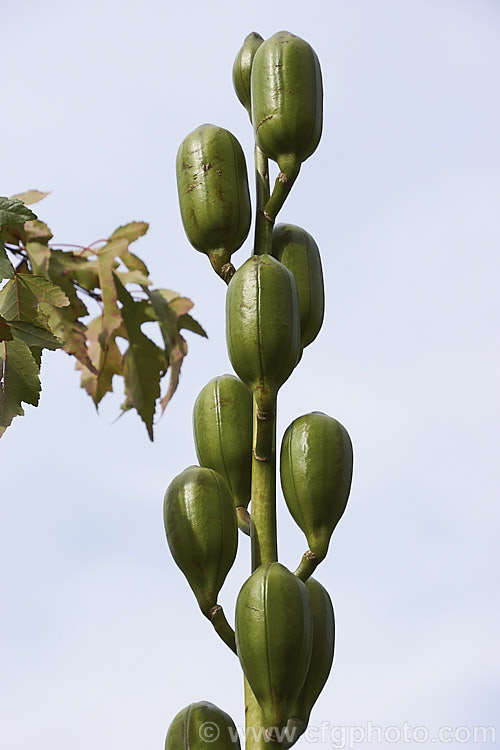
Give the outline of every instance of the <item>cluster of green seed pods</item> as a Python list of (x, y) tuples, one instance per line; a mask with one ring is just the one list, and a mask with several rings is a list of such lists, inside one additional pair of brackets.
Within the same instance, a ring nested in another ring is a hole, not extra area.
[[(249, 232), (251, 213), (245, 157), (236, 137), (215, 125), (202, 125), (187, 136), (177, 152), (177, 182), (182, 221), (191, 245), (208, 256), (215, 271), (226, 281), (226, 339), (229, 358), (235, 373), (212, 378), (200, 391), (193, 409), (193, 434), (199, 466), (188, 467), (171, 482), (163, 498), (166, 538), (175, 561), (186, 577), (204, 614), (210, 619), (223, 641), (237, 654), (248, 688), (248, 716), (257, 735), (265, 728), (265, 740), (247, 744), (248, 750), (261, 750), (268, 741), (284, 749), (292, 746), (306, 729), (313, 708), (329, 676), (334, 656), (335, 624), (333, 605), (326, 589), (310, 575), (326, 556), (333, 532), (345, 510), (351, 487), (353, 455), (350, 437), (340, 421), (318, 411), (296, 418), (284, 433), (280, 451), (276, 449), (276, 409), (278, 393), (300, 362), (304, 349), (318, 337), (324, 319), (324, 283), (320, 251), (313, 237), (303, 227), (274, 222), (304, 161), (316, 150), (322, 131), (322, 79), (318, 58), (309, 43), (284, 30), (265, 40), (254, 31), (247, 36), (233, 63), (233, 83), (238, 98), (248, 113), (254, 129), (257, 184), (254, 253), (235, 270), (231, 255), (243, 244)], [(177, 714), (168, 731), (165, 747), (197, 750), (210, 741), (215, 749), (240, 748), (233, 720), (210, 702), (192, 703)], [(275, 492), (277, 454), (283, 494), (289, 512), (303, 532), (309, 548), (294, 573), (277, 560)], [(252, 570), (237, 596), (233, 631), (218, 602), (219, 592), (235, 560), (239, 529), (250, 536)], [(271, 192), (267, 159), (275, 160), (280, 171)], [(216, 740), (200, 736), (207, 720), (218, 730)]]

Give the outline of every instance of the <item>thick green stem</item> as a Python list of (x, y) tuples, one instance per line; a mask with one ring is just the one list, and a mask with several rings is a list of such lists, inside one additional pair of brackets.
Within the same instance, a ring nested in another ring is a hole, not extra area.
[(252, 565), (253, 570), (260, 565), (277, 561), (276, 501), (276, 462), (275, 451), (276, 411), (260, 413), (254, 397), (253, 404), (253, 440), (252, 463), (251, 516), (252, 520), (251, 529)]
[(269, 200), (270, 194), (268, 166), (268, 159), (256, 144), (255, 149), (256, 200), (256, 212), (255, 235), (254, 254), (262, 254), (271, 252), (271, 246), (273, 223), (268, 220), (264, 213), (264, 209)]
[[(275, 562), (277, 558), (276, 505), (276, 462), (275, 455), (276, 415), (275, 410), (264, 414), (260, 412), (254, 398), (253, 407), (253, 444), (252, 467), (251, 512), (251, 544), (252, 572), (261, 564)], [(265, 742), (263, 714), (245, 678), (245, 702), (246, 750), (268, 750), (280, 747), (277, 743)]]

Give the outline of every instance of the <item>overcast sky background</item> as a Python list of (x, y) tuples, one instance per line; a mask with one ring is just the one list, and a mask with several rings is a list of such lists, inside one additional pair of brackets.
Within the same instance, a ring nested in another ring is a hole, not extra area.
[[(0, 442), (1, 493), (0, 514), (0, 747), (9, 750), (161, 749), (171, 718), (190, 701), (212, 700), (243, 725), (242, 682), (238, 662), (212, 632), (167, 548), (162, 521), (162, 495), (174, 476), (196, 460), (191, 429), (192, 404), (207, 380), (230, 370), (224, 335), (224, 286), (185, 238), (179, 217), (174, 166), (178, 144), (195, 126), (209, 121), (232, 130), (252, 159), (252, 130), (230, 82), (233, 60), (246, 34), (254, 30), (267, 37), (284, 28), (310, 41), (321, 61), (325, 94), (324, 131), (319, 149), (306, 163), (280, 218), (310, 230), (322, 251), (327, 299), (323, 329), (280, 394), (278, 439), (293, 418), (316, 409), (337, 417), (351, 433), (355, 454), (354, 482), (348, 508), (316, 577), (331, 591), (337, 619), (337, 645), (333, 673), (311, 716), (311, 725), (424, 725), (432, 733), (442, 726), (496, 725), (500, 706), (499, 597), (499, 392), (500, 4), (494, 0), (364, 0), (180, 3), (88, 0), (84, 3), (21, 1), (2, 8), (2, 56), (1, 195), (36, 188), (53, 192), (34, 208), (50, 226), (57, 242), (90, 243), (130, 220), (150, 221), (150, 232), (135, 245), (156, 285), (175, 289), (195, 300), (194, 316), (208, 329), (208, 341), (191, 334), (180, 387), (150, 443), (141, 421), (131, 412), (115, 424), (122, 393), (106, 397), (98, 417), (68, 357), (60, 352), (44, 355), (41, 406), (16, 419)], [(279, 498), (279, 559), (293, 570), (307, 545)], [(236, 594), (249, 571), (248, 539), (241, 536), (238, 558), (220, 597), (231, 622)], [(239, 266), (251, 252), (251, 237), (233, 259)]]

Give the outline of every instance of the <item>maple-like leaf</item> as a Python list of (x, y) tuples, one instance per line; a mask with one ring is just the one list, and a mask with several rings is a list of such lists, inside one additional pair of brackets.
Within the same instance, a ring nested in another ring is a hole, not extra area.
[(50, 350), (55, 350), (63, 347), (64, 341), (54, 335), (47, 329), (28, 322), (15, 320), (9, 322), (10, 330), (14, 338), (22, 341), (31, 348), (34, 347), (46, 348)]
[(82, 300), (78, 295), (74, 283), (80, 281), (79, 275), (92, 277), (92, 283), (95, 282), (95, 286), (98, 286), (99, 282), (97, 270), (97, 261), (93, 262), (81, 257), (76, 256), (72, 253), (59, 250), (51, 250), (48, 272), (51, 281), (56, 284), (63, 290), (66, 295), (75, 318), (77, 318), (88, 315), (88, 309)]
[(20, 235), (23, 242), (31, 264), (31, 272), (35, 275), (39, 275), (49, 279), (48, 271), (51, 253), (49, 242), (53, 235), (48, 227), (44, 222), (38, 220), (36, 221), (27, 221), (23, 226)]
[(141, 325), (149, 318), (150, 306), (143, 301), (136, 302), (117, 278), (116, 285), (122, 307), (123, 327), (119, 335), (125, 335), (130, 343), (123, 357), (123, 372), (126, 398), (122, 406), (123, 411), (135, 408), (145, 425), (151, 440), (153, 440), (153, 423), (156, 407), (156, 402), (160, 397), (160, 379), (167, 370), (169, 363), (165, 352), (141, 331)]
[[(142, 236), (145, 235), (150, 226), (145, 222), (132, 222), (128, 224), (117, 228), (113, 233), (109, 239), (111, 240), (118, 239), (126, 239), (128, 243), (132, 243)], [(121, 255), (122, 260), (130, 271), (138, 271), (148, 278), (149, 273), (148, 269), (144, 262), (134, 254), (127, 248)]]
[(14, 198), (0, 197), (0, 226), (14, 226), (22, 224), (27, 221), (37, 219), (37, 217), (31, 209), (27, 208), (22, 201)]
[(161, 290), (145, 290), (151, 302), (153, 315), (158, 322), (168, 356), (175, 345), (178, 332), (177, 321), (177, 317)]
[(52, 282), (62, 289), (68, 299), (69, 304), (63, 307), (46, 307), (42, 305), (48, 326), (55, 335), (64, 341), (64, 351), (68, 354), (73, 356), (92, 372), (94, 369), (87, 350), (87, 327), (79, 318), (88, 315), (88, 309), (77, 293), (74, 282), (78, 277), (81, 269), (83, 275), (89, 278), (93, 278), (98, 286), (97, 263), (77, 256), (72, 253), (59, 250), (51, 250), (48, 268), (48, 276)]
[(128, 240), (125, 238), (119, 238), (108, 241), (97, 253), (99, 278), (103, 305), (103, 324), (101, 336), (101, 345), (105, 346), (115, 331), (119, 328), (122, 323), (122, 317), (118, 302), (114, 271), (116, 267), (116, 258), (128, 249)]
[(116, 335), (119, 331), (109, 338), (107, 345), (104, 349), (99, 342), (103, 326), (102, 315), (91, 321), (87, 327), (88, 355), (93, 368), (91, 369), (80, 362), (76, 363), (76, 368), (81, 371), (81, 385), (93, 399), (96, 409), (105, 394), (113, 391), (112, 382), (114, 375), (123, 375), (123, 357), (116, 343)]
[(0, 342), (0, 438), (15, 417), (23, 415), (24, 411), (21, 404), (26, 403), (36, 406), (38, 404), (41, 387), (39, 377), (39, 366), (35, 360), (27, 344), (17, 338), (13, 340)]
[(55, 307), (63, 307), (69, 304), (69, 300), (60, 287), (45, 278), (28, 274), (16, 274), (14, 278), (7, 283), (0, 292), (0, 312), (6, 320), (23, 320), (29, 322), (40, 321), (39, 308), (43, 302)]

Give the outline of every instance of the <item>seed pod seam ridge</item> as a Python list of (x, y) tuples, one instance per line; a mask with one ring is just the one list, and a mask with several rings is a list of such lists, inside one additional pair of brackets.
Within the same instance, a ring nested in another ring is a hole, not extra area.
[(263, 599), (264, 605), (264, 618), (265, 622), (266, 644), (266, 667), (267, 665), (266, 673), (269, 677), (270, 682), (269, 689), (270, 694), (273, 694), (272, 685), (271, 663), (270, 659), (269, 644), (268, 617), (267, 606), (268, 580), (270, 569), (269, 566), (263, 581), (264, 585), (264, 595)]
[[(304, 522), (303, 509), (301, 504), (297, 502), (298, 496), (298, 492), (296, 484), (295, 476), (294, 472), (291, 472), (292, 485), (296, 500), (296, 507), (298, 508), (301, 522), (302, 523), (298, 524), (300, 528), (304, 528)], [(295, 422), (291, 424), (290, 436), (287, 447), (288, 450), (289, 466), (293, 466), (292, 457), (292, 438), (293, 432), (295, 428)]]
[(233, 486), (228, 471), (222, 443), (222, 427), (220, 386), (220, 378), (217, 377), (215, 391), (215, 405), (218, 437), (221, 457), (224, 468), (225, 475), (227, 479), (232, 496), (234, 497)]
[[(222, 566), (223, 554), (223, 546), (220, 544), (219, 549), (217, 569), (217, 578), (219, 581)], [(224, 489), (221, 484), (221, 480), (225, 481), (218, 473), (213, 470), (211, 470), (215, 478), (219, 490)], [(221, 491), (219, 491), (219, 505), (221, 514), (221, 518), (223, 514), (223, 507), (222, 509), (223, 501), (223, 495)], [(222, 530), (222, 535), (227, 531), (223, 525)]]

